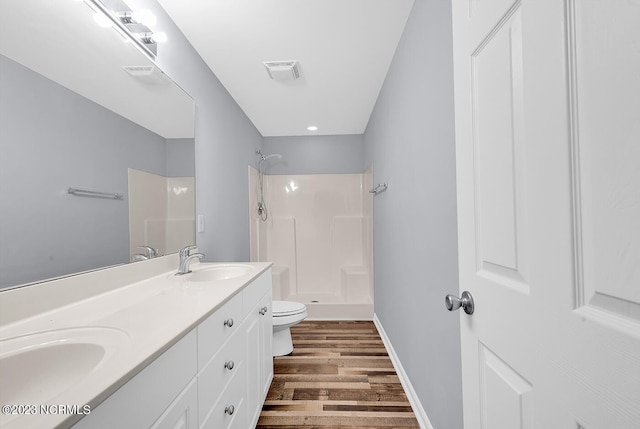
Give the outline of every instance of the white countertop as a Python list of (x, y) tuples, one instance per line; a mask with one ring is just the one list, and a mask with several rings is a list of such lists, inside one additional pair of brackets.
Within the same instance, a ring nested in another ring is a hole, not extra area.
[[(84, 379), (47, 403), (67, 405), (88, 405), (93, 409), (146, 366), (262, 273), (270, 267), (272, 263), (241, 263), (255, 268), (251, 273), (239, 277), (210, 283), (189, 281), (187, 276), (175, 276), (175, 269), (152, 277), (22, 319), (0, 326), (0, 344), (16, 337), (49, 331), (58, 331), (67, 329), (100, 327), (120, 331), (118, 337), (125, 339), (115, 346), (115, 353), (103, 362)], [(19, 416), (1, 414), (0, 419), (0, 428), (68, 428), (82, 416), (76, 415), (35, 415)], [(194, 263), (191, 270), (196, 271), (224, 264), (214, 263)], [(9, 404), (14, 405), (42, 405), (38, 404)], [(1, 358), (7, 351), (0, 351)]]

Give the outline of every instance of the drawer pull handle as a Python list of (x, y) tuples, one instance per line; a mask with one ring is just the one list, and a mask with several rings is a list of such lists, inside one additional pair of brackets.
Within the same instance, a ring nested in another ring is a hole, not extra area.
[(230, 361), (225, 362), (224, 367), (229, 370), (232, 370), (234, 367), (234, 363), (232, 360)]
[(224, 321), (224, 325), (229, 327), (230, 329), (233, 325), (233, 323), (234, 323), (232, 318), (230, 318)]
[(268, 309), (266, 306), (264, 307), (263, 307), (259, 310), (259, 314), (261, 315), (265, 315), (267, 313)]
[(233, 405), (228, 405), (230, 406), (225, 407), (225, 413), (231, 416), (234, 413), (235, 409)]

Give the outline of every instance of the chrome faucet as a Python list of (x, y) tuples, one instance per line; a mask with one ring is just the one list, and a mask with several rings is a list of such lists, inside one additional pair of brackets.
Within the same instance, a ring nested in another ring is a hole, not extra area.
[(179, 269), (176, 275), (182, 275), (190, 273), (189, 265), (192, 260), (196, 258), (201, 260), (205, 255), (201, 253), (190, 253), (194, 250), (197, 250), (197, 246), (193, 245), (189, 245), (191, 246), (187, 246), (179, 251), (180, 261), (179, 265)]
[(181, 267), (185, 262), (186, 258), (190, 255), (193, 250), (197, 250), (197, 246), (193, 245), (189, 245), (179, 250), (180, 264)]
[(158, 256), (158, 249), (148, 246), (138, 246), (138, 248), (145, 250), (146, 255), (146, 259), (150, 259), (154, 258)]

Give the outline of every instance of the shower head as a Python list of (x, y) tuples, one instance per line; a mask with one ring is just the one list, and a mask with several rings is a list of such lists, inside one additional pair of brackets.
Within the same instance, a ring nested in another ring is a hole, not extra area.
[(282, 159), (282, 155), (280, 154), (271, 154), (267, 155), (263, 154), (260, 150), (257, 150), (256, 153), (260, 158), (261, 161), (265, 161), (270, 158), (275, 157), (279, 159)]

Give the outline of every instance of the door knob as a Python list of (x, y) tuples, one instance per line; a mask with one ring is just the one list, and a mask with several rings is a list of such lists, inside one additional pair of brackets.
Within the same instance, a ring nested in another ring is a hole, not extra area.
[(468, 291), (463, 291), (460, 298), (450, 294), (446, 296), (445, 301), (446, 308), (450, 311), (458, 310), (461, 306), (465, 313), (471, 315), (474, 311), (474, 302), (472, 296)]

